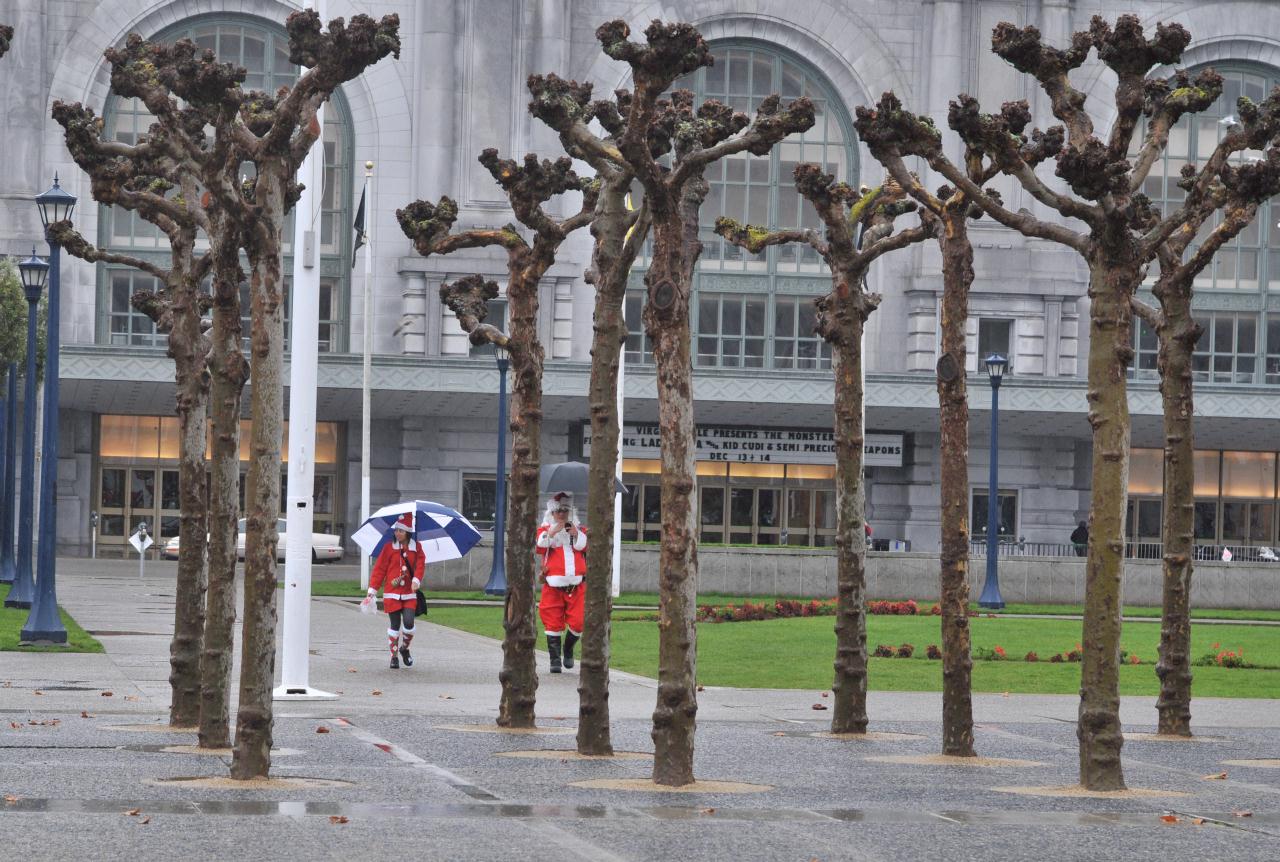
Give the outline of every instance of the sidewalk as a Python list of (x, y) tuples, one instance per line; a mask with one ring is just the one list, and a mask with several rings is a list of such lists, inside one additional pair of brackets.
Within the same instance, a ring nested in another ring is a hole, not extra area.
[[(537, 737), (456, 731), (457, 725), (492, 724), (497, 708), (501, 644), (475, 635), (420, 622), (413, 669), (387, 669), (384, 616), (364, 616), (343, 599), (313, 599), (311, 685), (341, 694), (337, 701), (277, 703), (275, 776), (332, 779), (349, 785), (291, 790), (194, 789), (155, 783), (162, 778), (226, 774), (221, 759), (160, 749), (194, 741), (189, 734), (138, 733), (118, 726), (163, 721), (168, 703), (168, 646), (172, 623), (172, 574), (150, 563), (144, 581), (126, 561), (59, 560), (59, 594), (67, 610), (106, 646), (105, 655), (0, 653), (0, 786), (17, 801), (0, 805), (0, 823), (12, 856), (117, 858), (126, 847), (133, 859), (172, 858), (176, 852), (232, 858), (402, 856), (411, 844), (424, 859), (493, 859), (518, 851), (535, 858), (610, 860), (678, 857), (742, 859), (1039, 859), (1275, 859), (1280, 853), (1280, 772), (1262, 762), (1279, 763), (1280, 703), (1262, 700), (1196, 700), (1193, 709), (1202, 741), (1180, 744), (1130, 740), (1123, 749), (1129, 785), (1188, 794), (1169, 798), (1061, 799), (993, 792), (1003, 785), (1070, 785), (1076, 778), (1075, 696), (974, 695), (979, 753), (1035, 764), (994, 768), (890, 764), (866, 758), (934, 754), (938, 749), (939, 694), (872, 692), (872, 730), (901, 736), (860, 741), (818, 740), (831, 714), (812, 710), (818, 691), (707, 689), (699, 694), (696, 771), (700, 779), (727, 779), (772, 787), (759, 793), (653, 794), (568, 786), (583, 779), (646, 777), (648, 759), (590, 762), (501, 757), (511, 749), (572, 749), (577, 713), (576, 672), (539, 676), (538, 724), (557, 733)], [(616, 749), (646, 752), (657, 682), (615, 671), (609, 695)], [(1124, 698), (1125, 731), (1153, 731), (1154, 698)], [(1160, 821), (1166, 809), (1206, 818), (1200, 826)], [(1226, 780), (1203, 780), (1226, 770)]]

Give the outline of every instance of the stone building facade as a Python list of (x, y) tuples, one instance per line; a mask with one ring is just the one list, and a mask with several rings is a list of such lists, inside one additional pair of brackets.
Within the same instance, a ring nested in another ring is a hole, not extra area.
[[(818, 127), (763, 158), (736, 158), (716, 167), (705, 223), (722, 213), (782, 227), (813, 220), (789, 186), (791, 167), (816, 160), (849, 182), (875, 184), (884, 173), (852, 131), (852, 111), (890, 89), (943, 126), (949, 99), (970, 92), (988, 106), (1026, 97), (1042, 126), (1050, 119), (1042, 94), (989, 51), (990, 29), (1001, 20), (1034, 25), (1059, 44), (1096, 14), (1183, 23), (1195, 36), (1184, 65), (1212, 64), (1227, 76), (1229, 92), (1259, 95), (1280, 81), (1280, 4), (1258, 0), (1203, 2), (1087, 0), (444, 0), (374, 4), (328, 3), (328, 15), (397, 12), (402, 20), (403, 53), (343, 88), (327, 121), (316, 529), (351, 533), (359, 507), (363, 258), (352, 269), (352, 217), (372, 160), (373, 501), (423, 497), (458, 505), (482, 522), (492, 518), (497, 374), (492, 356), (471, 348), (437, 298), (441, 281), (475, 271), (503, 282), (503, 259), (479, 252), (427, 260), (417, 257), (395, 224), (394, 209), (414, 199), (450, 195), (460, 203), (460, 225), (500, 225), (511, 219), (504, 198), (475, 157), (484, 147), (557, 156), (556, 139), (526, 114), (525, 76), (539, 70), (592, 82), (604, 94), (627, 84), (624, 67), (602, 56), (592, 32), (605, 19), (624, 17), (638, 34), (653, 17), (694, 21), (714, 47), (718, 64), (685, 82), (697, 92), (748, 109), (767, 92), (812, 96), (820, 106)], [(704, 542), (829, 546), (834, 523), (829, 354), (811, 334), (812, 302), (829, 283), (816, 261), (785, 248), (747, 259), (709, 233), (695, 297), (696, 418), (704, 435), (699, 494)], [(1014, 234), (984, 219), (973, 227), (977, 271), (969, 322), (973, 523), (985, 529), (989, 391), (974, 357), (995, 350), (1011, 357), (1001, 399), (1001, 532), (1033, 542), (1063, 543), (1087, 508), (1090, 453), (1083, 378), (1089, 336), (1086, 270), (1074, 251)], [(75, 223), (89, 238), (140, 254), (162, 254), (153, 229), (95, 205), (48, 115), (54, 99), (87, 101), (124, 141), (146, 128), (140, 108), (111, 96), (102, 51), (134, 32), (166, 40), (186, 36), (249, 68), (251, 86), (275, 86), (290, 80), (282, 23), (295, 4), (271, 0), (8, 0), (3, 17), (19, 31), (4, 61), (0, 143), (8, 164), (0, 176), (0, 252), (26, 253), (39, 230), (32, 199), (56, 173), (81, 202)], [(89, 546), (91, 511), (100, 512), (99, 544), (119, 546), (140, 519), (176, 533), (176, 445), (172, 415), (172, 370), (159, 336), (126, 303), (138, 273), (69, 261), (64, 270), (59, 522), (68, 551)], [(1195, 301), (1207, 329), (1199, 361), (1197, 532), (1205, 544), (1275, 544), (1277, 452), (1280, 438), (1280, 210), (1266, 206), (1257, 224), (1220, 257)], [(938, 250), (928, 243), (881, 259), (870, 282), (885, 300), (870, 322), (868, 340), (869, 514), (878, 538), (908, 541), (915, 550), (936, 549), (938, 536), (938, 439), (934, 383), (941, 281)], [(585, 232), (571, 239), (541, 288), (541, 329), (547, 353), (545, 456), (548, 462), (583, 456), (592, 295), (582, 276), (591, 243)], [(647, 426), (656, 419), (653, 366), (640, 325), (642, 258), (633, 274), (626, 380), (627, 538), (652, 538), (656, 523), (656, 456)], [(1132, 395), (1134, 459), (1132, 537), (1159, 540), (1160, 426), (1151, 335), (1138, 330)], [(1180, 127), (1148, 193), (1172, 201), (1178, 190), (1162, 181), (1214, 140), (1230, 108), (1220, 106)], [(1109, 75), (1093, 62), (1074, 75), (1102, 129), (1110, 122)], [(1040, 205), (1004, 181), (1005, 201), (1047, 217)]]

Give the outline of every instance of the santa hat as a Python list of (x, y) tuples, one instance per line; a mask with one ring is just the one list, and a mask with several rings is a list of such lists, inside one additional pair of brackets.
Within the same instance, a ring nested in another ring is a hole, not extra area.
[(551, 497), (550, 504), (553, 511), (562, 508), (571, 508), (572, 504), (572, 494), (568, 492), (558, 492)]
[(412, 513), (406, 512), (399, 517), (394, 525), (393, 529), (398, 530), (403, 530), (412, 535), (414, 531), (413, 528), (413, 517)]

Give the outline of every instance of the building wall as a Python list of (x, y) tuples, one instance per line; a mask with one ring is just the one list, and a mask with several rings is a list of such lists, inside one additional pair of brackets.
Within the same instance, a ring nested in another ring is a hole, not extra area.
[[(661, 3), (620, 0), (402, 0), (373, 5), (330, 2), (329, 15), (395, 12), (401, 16), (403, 52), (343, 88), (354, 128), (353, 171), (358, 195), (364, 161), (374, 161), (372, 347), (379, 358), (444, 359), (466, 357), (466, 342), (438, 301), (440, 283), (471, 271), (505, 281), (505, 260), (486, 251), (425, 260), (414, 254), (395, 222), (394, 209), (416, 198), (455, 197), (461, 208), (459, 227), (509, 222), (507, 202), (474, 157), (486, 145), (516, 155), (532, 148), (549, 157), (560, 153), (553, 136), (526, 114), (524, 81), (529, 72), (550, 71), (592, 82), (601, 95), (627, 83), (622, 66), (601, 56), (593, 31), (604, 19), (623, 17), (637, 36), (651, 18), (693, 20), (712, 43), (744, 39), (799, 56), (840, 94), (847, 115), (889, 89), (944, 128), (948, 101), (961, 91), (975, 93), (989, 109), (1008, 99), (1029, 98), (1039, 125), (1051, 121), (1045, 97), (989, 51), (989, 31), (1000, 19), (1035, 25), (1059, 45), (1096, 15), (1136, 12), (1150, 28), (1156, 20), (1183, 22), (1195, 36), (1185, 63), (1244, 61), (1280, 68), (1280, 4), (1259, 0), (1201, 3), (1160, 0), (781, 0), (671, 0)], [(39, 228), (30, 198), (58, 171), (65, 187), (82, 198), (76, 223), (87, 236), (96, 236), (98, 213), (48, 114), (53, 100), (79, 100), (102, 110), (109, 89), (101, 51), (135, 30), (149, 35), (193, 16), (234, 12), (280, 23), (297, 4), (275, 0), (101, 0), (17, 0), (8, 7), (19, 34), (4, 62), (8, 85), (0, 95), (0, 145), (11, 167), (0, 175), (0, 252), (26, 253)], [(975, 373), (979, 318), (1010, 320), (1016, 376), (1076, 387), (1088, 346), (1087, 273), (1074, 251), (1012, 233), (984, 218), (973, 225), (976, 274), (969, 327), (970, 371)], [(457, 416), (443, 399), (375, 421), (372, 472), (375, 501), (411, 495), (456, 501), (462, 471), (492, 471), (492, 414)], [(929, 243), (883, 258), (869, 282), (885, 299), (868, 326), (867, 363), (870, 374), (914, 373), (930, 379), (937, 354), (940, 263), (936, 247)], [(1057, 541), (1086, 509), (1089, 435), (1077, 422), (1054, 439), (1016, 429), (1002, 439), (1002, 484), (1019, 488), (1019, 528), (1030, 541)], [(870, 477), (870, 516), (883, 533), (928, 548), (938, 541), (936, 419), (914, 418), (879, 429), (913, 435), (912, 461), (901, 468), (873, 468)], [(584, 231), (567, 242), (542, 288), (541, 334), (547, 349), (549, 390), (568, 378), (568, 362), (588, 362), (593, 292), (582, 278), (591, 242)], [(68, 409), (61, 426), (77, 443), (63, 448), (59, 487), (64, 534), (83, 545), (93, 462), (92, 416), (114, 407), (89, 401)], [(63, 342), (93, 344), (100, 310), (94, 268), (70, 260), (64, 265)], [(796, 403), (799, 419), (758, 419), (716, 403), (699, 405), (699, 422), (821, 426), (822, 403)], [(586, 417), (585, 399), (574, 395), (548, 425), (545, 459), (567, 457), (569, 428)], [(1109, 75), (1093, 60), (1072, 77), (1088, 93), (1099, 129), (1110, 123)], [(346, 522), (355, 523), (359, 484), (359, 418), (348, 413), (346, 441)], [(362, 266), (349, 282), (349, 350), (364, 349)], [(971, 483), (986, 484), (985, 416), (975, 394)], [(1010, 207), (1054, 217), (1007, 179), (995, 181)], [(875, 184), (883, 173), (864, 146), (857, 144), (858, 181)], [(172, 401), (151, 393), (129, 409), (167, 416)], [(1259, 304), (1280, 314), (1280, 292), (1258, 299), (1209, 297), (1208, 302)], [(1225, 397), (1204, 418), (1230, 425), (1235, 409)], [(639, 397), (628, 410), (652, 419), (652, 397)], [(747, 381), (782, 377), (766, 370), (742, 375)], [(896, 415), (889, 400), (868, 407)], [(578, 204), (568, 199), (552, 205), (564, 213)], [(1240, 448), (1267, 445), (1250, 437)]]

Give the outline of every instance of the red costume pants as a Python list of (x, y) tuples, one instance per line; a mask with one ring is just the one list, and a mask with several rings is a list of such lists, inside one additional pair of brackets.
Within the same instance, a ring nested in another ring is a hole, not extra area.
[(559, 635), (564, 633), (566, 627), (576, 635), (581, 635), (584, 623), (585, 601), (585, 583), (580, 583), (570, 590), (554, 587), (544, 584), (539, 605), (539, 614), (547, 635)]

